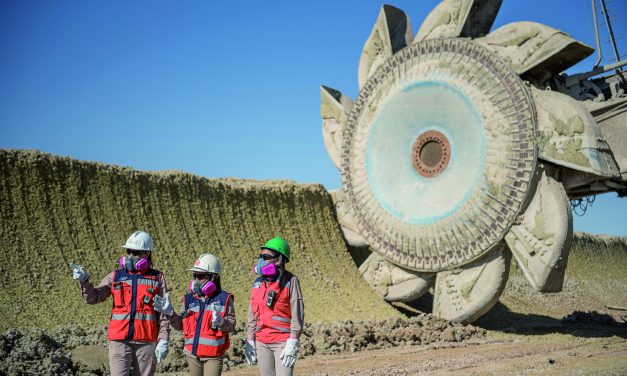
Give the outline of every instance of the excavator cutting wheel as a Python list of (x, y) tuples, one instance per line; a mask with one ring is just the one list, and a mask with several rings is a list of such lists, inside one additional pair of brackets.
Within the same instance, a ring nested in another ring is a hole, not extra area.
[[(512, 254), (535, 289), (548, 292), (561, 291), (572, 238), (572, 219), (569, 199), (610, 191), (625, 195), (627, 172), (624, 150), (612, 149), (607, 143), (600, 124), (611, 117), (610, 131), (625, 139), (627, 113), (625, 92), (586, 78), (567, 87), (562, 71), (591, 54), (593, 49), (550, 27), (530, 22), (513, 23), (488, 33), (501, 5), (501, 0), (444, 0), (429, 15), (414, 38), (408, 17), (401, 10), (385, 4), (364, 47), (358, 69), (359, 94), (354, 101), (336, 90), (322, 85), (321, 92), (324, 142), (332, 160), (341, 173), (342, 189), (333, 193), (338, 219), (349, 246), (368, 246), (373, 252), (359, 268), (368, 282), (385, 300), (410, 302), (432, 289), (434, 296), (433, 314), (453, 321), (472, 322), (489, 310), (497, 301), (506, 285)], [(584, 102), (588, 93), (596, 93), (596, 101)], [(626, 83), (617, 79), (619, 89)]]

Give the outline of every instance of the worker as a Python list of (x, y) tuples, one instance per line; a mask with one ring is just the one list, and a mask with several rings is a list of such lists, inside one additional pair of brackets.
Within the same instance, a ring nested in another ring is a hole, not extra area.
[(164, 359), (168, 354), (169, 328), (168, 320), (153, 309), (152, 302), (156, 297), (167, 295), (167, 286), (163, 273), (152, 268), (153, 240), (149, 234), (143, 231), (135, 231), (121, 247), (126, 250), (126, 255), (119, 259), (119, 268), (109, 273), (95, 288), (89, 279), (89, 274), (83, 266), (71, 264), (74, 279), (79, 281), (83, 299), (88, 304), (95, 304), (103, 302), (113, 294), (112, 310), (108, 330), (109, 365), (111, 376), (128, 376), (131, 369), (133, 375), (149, 376), (155, 374), (156, 364)]
[(184, 351), (189, 365), (190, 375), (195, 376), (218, 376), (222, 374), (224, 353), (230, 348), (229, 333), (234, 330), (236, 323), (233, 295), (222, 289), (220, 278), (221, 272), (221, 266), (217, 257), (212, 254), (207, 253), (199, 256), (191, 269), (187, 269), (194, 274), (189, 286), (189, 291), (184, 297), (181, 311), (182, 315), (175, 314), (168, 293), (163, 299), (159, 297), (155, 298), (154, 305), (155, 310), (164, 314), (169, 320), (172, 327), (177, 330), (183, 330), (184, 340)]
[(286, 265), (290, 260), (291, 253), (288, 243), (280, 237), (275, 237), (266, 242), (261, 248), (261, 253), (253, 270), (259, 276), (255, 281), (251, 289), (247, 328), (247, 338), (245, 344), (245, 356), (249, 365), (259, 364), (259, 368), (261, 376), (280, 375), (292, 375), (299, 348), (299, 340), (304, 324), (304, 309), (303, 298), (298, 278), (286, 270)]

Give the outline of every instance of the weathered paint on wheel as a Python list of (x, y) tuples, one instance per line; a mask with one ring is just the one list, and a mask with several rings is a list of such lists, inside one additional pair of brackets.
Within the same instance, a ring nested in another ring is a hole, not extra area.
[[(527, 89), (516, 73), (494, 53), (474, 42), (461, 39), (438, 39), (417, 43), (401, 50), (379, 67), (362, 88), (343, 131), (341, 158), (342, 185), (351, 211), (359, 230), (374, 250), (398, 265), (417, 271), (435, 272), (466, 264), (492, 250), (504, 237), (516, 217), (526, 206), (529, 187), (533, 185), (537, 159), (535, 143), (536, 115)], [(414, 166), (415, 157), (414, 146), (421, 137), (431, 131), (443, 135), (450, 148), (446, 166), (442, 166), (437, 175), (423, 176)]]

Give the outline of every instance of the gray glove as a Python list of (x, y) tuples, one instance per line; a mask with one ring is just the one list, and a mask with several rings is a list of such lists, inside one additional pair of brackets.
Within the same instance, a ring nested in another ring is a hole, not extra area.
[(288, 338), (286, 342), (286, 346), (281, 353), (280, 357), (282, 361), (283, 366), (290, 368), (294, 366), (296, 360), (299, 347), (299, 343), (298, 339), (292, 338)]
[(224, 319), (217, 310), (212, 310), (212, 317), (211, 328), (215, 330), (216, 329), (217, 329), (223, 325), (225, 321)]
[(87, 281), (89, 277), (89, 273), (85, 270), (83, 266), (75, 264), (76, 263), (70, 263), (70, 266), (73, 270), (73, 279), (78, 281), (82, 283), (83, 282)]
[(166, 293), (164, 298), (163, 298), (158, 295), (153, 298), (153, 307), (155, 311), (165, 314), (168, 317), (172, 316), (174, 312), (173, 307), (170, 301), (169, 297), (169, 293), (170, 292)]
[(257, 362), (257, 356), (255, 346), (255, 341), (251, 340), (247, 340), (245, 343), (245, 357), (248, 364), (252, 366), (256, 364)]
[(169, 342), (165, 340), (161, 339), (156, 346), (155, 351), (155, 356), (158, 364), (159, 363), (167, 356), (168, 352), (168, 346)]

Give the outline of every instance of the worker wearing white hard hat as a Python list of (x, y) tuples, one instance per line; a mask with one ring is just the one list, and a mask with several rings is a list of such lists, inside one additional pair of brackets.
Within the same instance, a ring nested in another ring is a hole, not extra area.
[(73, 278), (79, 281), (83, 298), (87, 304), (95, 304), (103, 302), (111, 295), (113, 296), (111, 317), (108, 329), (110, 375), (128, 376), (132, 367), (134, 375), (148, 376), (155, 374), (156, 364), (165, 358), (168, 352), (169, 334), (169, 325), (167, 319), (154, 310), (152, 302), (155, 298), (166, 296), (167, 286), (163, 273), (152, 268), (153, 241), (151, 236), (143, 231), (134, 231), (122, 247), (127, 253), (119, 259), (118, 268), (108, 274), (95, 288), (89, 279), (89, 275), (83, 266), (72, 264)]
[(170, 321), (171, 326), (177, 330), (183, 330), (184, 340), (184, 351), (189, 365), (190, 375), (195, 376), (218, 376), (222, 374), (224, 353), (230, 348), (229, 333), (235, 329), (236, 321), (233, 299), (233, 295), (222, 289), (220, 278), (222, 270), (219, 260), (214, 254), (206, 253), (199, 256), (193, 267), (187, 270), (192, 272), (193, 278), (190, 283), (188, 292), (184, 297), (180, 315), (174, 312), (168, 293), (164, 298), (157, 297), (154, 301), (154, 309), (164, 314)]

